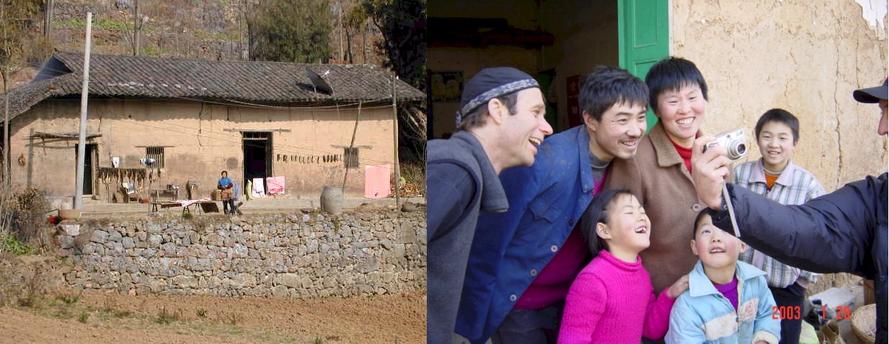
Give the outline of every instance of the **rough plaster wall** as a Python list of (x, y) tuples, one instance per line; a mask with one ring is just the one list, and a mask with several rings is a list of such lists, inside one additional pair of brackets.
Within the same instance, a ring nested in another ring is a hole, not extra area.
[[(861, 7), (853, 1), (707, 1), (680, 0), (670, 2), (671, 54), (692, 59), (702, 71), (710, 88), (710, 97), (704, 131), (714, 133), (738, 127), (746, 128), (752, 134), (754, 124), (761, 114), (770, 108), (779, 107), (794, 113), (801, 121), (801, 140), (796, 150), (795, 162), (814, 173), (829, 192), (849, 181), (885, 172), (887, 155), (885, 138), (875, 135), (880, 112), (876, 105), (856, 103), (850, 94), (857, 88), (878, 85), (886, 76), (887, 44), (885, 31), (874, 31), (863, 18)], [(748, 159), (757, 159), (760, 155), (755, 146)]]
[[(316, 198), (326, 184), (341, 185), (344, 171), (342, 160), (336, 163), (315, 160), (306, 163), (278, 160), (276, 154), (292, 156), (310, 156), (339, 155), (342, 159), (343, 147), (350, 144), (356, 116), (356, 108), (330, 109), (313, 109), (295, 108), (273, 109), (238, 108), (189, 102), (115, 100), (93, 100), (90, 106), (89, 133), (103, 134), (90, 143), (98, 143), (98, 166), (111, 167), (110, 156), (121, 156), (121, 167), (140, 167), (138, 160), (145, 156), (145, 146), (164, 146), (165, 164), (159, 183), (155, 182), (152, 187), (169, 184), (183, 185), (189, 180), (198, 181), (200, 194), (205, 194), (214, 189), (221, 170), (226, 169), (235, 181), (243, 180), (241, 133), (225, 129), (265, 130), (286, 129), (290, 132), (273, 132), (272, 171), (275, 176), (285, 176), (289, 194)], [(45, 101), (12, 122), (12, 155), (25, 154), (26, 166), (14, 165), (12, 176), (17, 185), (31, 185), (45, 189), (51, 196), (73, 196), (76, 158), (74, 151), (76, 140), (58, 140), (44, 143), (39, 140), (29, 140), (30, 132), (72, 133), (77, 131), (79, 120), (79, 102), (72, 100)], [(362, 108), (354, 146), (359, 147), (359, 168), (350, 170), (347, 191), (354, 194), (364, 194), (364, 166), (369, 165), (388, 165), (391, 170), (394, 157), (391, 107)], [(106, 187), (100, 183), (98, 189), (102, 193)]]
[[(430, 48), (427, 53), (427, 62), (430, 71), (463, 71), (463, 85), (480, 70), (487, 67), (502, 66), (512, 66), (533, 75), (538, 71), (538, 51), (516, 47), (504, 46), (493, 46), (481, 49), (473, 48)], [(434, 119), (433, 128), (435, 138), (440, 138), (443, 133), (453, 133), (455, 128), (455, 114), (459, 107), (459, 102), (433, 102)]]
[(554, 46), (543, 48), (542, 70), (556, 67), (555, 93), (547, 93), (548, 100), (558, 99), (558, 123), (552, 123), (556, 130), (566, 129), (568, 125), (567, 88), (567, 77), (575, 75), (586, 75), (597, 65), (618, 66), (618, 38), (617, 5), (615, 1), (600, 2), (596, 1), (569, 0), (557, 2), (544, 2), (541, 6), (541, 25), (543, 30), (552, 33), (556, 39)]

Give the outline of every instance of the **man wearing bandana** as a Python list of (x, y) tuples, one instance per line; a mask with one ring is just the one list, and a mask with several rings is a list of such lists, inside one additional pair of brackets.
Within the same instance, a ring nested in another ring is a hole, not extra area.
[(427, 146), (427, 344), (450, 343), (455, 339), (453, 335), (467, 261), (480, 212), (495, 213), (507, 211), (509, 204), (498, 176), (500, 172), (511, 167), (533, 165), (538, 148), (546, 135), (552, 134), (552, 129), (545, 119), (545, 106), (542, 93), (537, 82), (529, 75), (513, 67), (484, 68), (468, 82), (461, 98), (461, 108), (457, 115), (457, 132), (446, 140), (430, 140)]

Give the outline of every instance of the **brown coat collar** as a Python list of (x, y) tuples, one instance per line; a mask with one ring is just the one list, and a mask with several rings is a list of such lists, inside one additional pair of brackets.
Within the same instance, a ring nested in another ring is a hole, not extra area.
[(680, 157), (673, 144), (666, 133), (665, 129), (662, 122), (659, 120), (649, 133), (649, 135), (653, 145), (658, 164), (661, 167), (667, 167), (678, 164), (682, 164), (683, 162), (682, 158)]
[(648, 134), (652, 143), (658, 164), (661, 167), (669, 167), (675, 165), (680, 165), (683, 174), (691, 181), (692, 178), (689, 172), (684, 166), (682, 157), (680, 156), (666, 132), (662, 122), (659, 119), (658, 121)]

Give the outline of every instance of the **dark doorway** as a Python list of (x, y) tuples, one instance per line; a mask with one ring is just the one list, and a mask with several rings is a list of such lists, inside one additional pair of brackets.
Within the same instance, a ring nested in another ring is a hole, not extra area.
[(263, 178), (263, 190), (265, 190), (265, 178), (271, 175), (272, 137), (271, 132), (242, 132), (243, 142), (243, 156), (244, 180), (243, 184), (246, 189), (247, 181), (251, 181), (255, 178)]
[[(97, 144), (86, 144), (85, 149), (84, 170), (83, 195), (93, 195), (93, 185), (94, 181), (93, 177), (94, 173), (93, 169), (97, 158)], [(75, 144), (75, 162), (76, 160), (79, 144)], [(76, 177), (76, 162), (75, 164), (75, 179)]]

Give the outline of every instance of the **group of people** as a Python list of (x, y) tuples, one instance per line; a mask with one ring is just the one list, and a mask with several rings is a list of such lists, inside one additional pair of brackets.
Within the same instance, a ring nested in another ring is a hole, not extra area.
[[(802, 306), (806, 288), (817, 280), (817, 272), (851, 272), (876, 281), (878, 342), (886, 343), (886, 174), (851, 183), (828, 195), (813, 174), (792, 162), (793, 152), (800, 139), (798, 118), (784, 109), (767, 110), (756, 123), (754, 135), (763, 158), (736, 166), (716, 149), (703, 149), (714, 137), (701, 133), (708, 100), (708, 85), (694, 62), (672, 56), (653, 65), (643, 81), (620, 68), (598, 67), (587, 76), (578, 95), (584, 124), (555, 134), (546, 120), (542, 93), (533, 77), (512, 67), (485, 68), (466, 83), (457, 117), (457, 132), (448, 140), (429, 140), (427, 155), (428, 311), (427, 343), (604, 343), (657, 342), (796, 343), (800, 335), (801, 317), (777, 318), (775, 309)], [(858, 102), (881, 104), (880, 135), (886, 135), (886, 82), (879, 86), (853, 92)], [(659, 120), (646, 135), (646, 111), (650, 106)], [(727, 205), (732, 204), (738, 229), (733, 228)], [(724, 184), (730, 198), (722, 199)]]

